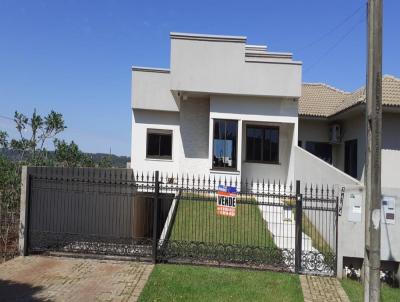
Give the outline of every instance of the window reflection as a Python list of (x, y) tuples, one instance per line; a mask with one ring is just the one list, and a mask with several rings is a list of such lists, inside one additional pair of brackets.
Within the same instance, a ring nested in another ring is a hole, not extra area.
[(236, 168), (237, 166), (236, 152), (237, 144), (237, 121), (230, 120), (214, 119), (214, 126), (213, 149), (213, 168)]

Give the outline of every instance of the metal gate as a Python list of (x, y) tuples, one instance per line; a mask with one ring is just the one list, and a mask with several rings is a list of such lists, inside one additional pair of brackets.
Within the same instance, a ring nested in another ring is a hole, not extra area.
[[(28, 169), (29, 177), (28, 252), (70, 252), (86, 254), (97, 254), (123, 256), (152, 259), (154, 214), (154, 181), (146, 180), (146, 186), (142, 185), (144, 177), (136, 177), (131, 169), (64, 168), (37, 167)], [(162, 222), (166, 218), (167, 208), (157, 217)], [(163, 201), (164, 207), (170, 206), (171, 202), (166, 197)], [(161, 231), (158, 228), (157, 232), (159, 237)]]

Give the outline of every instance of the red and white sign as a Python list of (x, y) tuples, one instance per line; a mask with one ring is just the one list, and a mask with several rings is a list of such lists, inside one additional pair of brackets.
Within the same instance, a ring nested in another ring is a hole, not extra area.
[(234, 217), (236, 214), (236, 187), (234, 187), (219, 185), (218, 189), (217, 198), (217, 215), (224, 216)]

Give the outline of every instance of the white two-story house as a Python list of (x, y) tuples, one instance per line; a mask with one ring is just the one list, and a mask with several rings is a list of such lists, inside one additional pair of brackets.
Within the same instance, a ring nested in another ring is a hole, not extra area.
[(294, 181), (294, 154), (291, 149), (298, 143), (298, 101), (301, 95), (301, 77), (302, 63), (292, 59), (292, 54), (271, 52), (264, 46), (246, 45), (246, 37), (236, 36), (223, 36), (171, 33), (171, 50), (170, 69), (139, 67), (132, 67), (132, 140), (131, 167), (138, 171), (150, 171), (159, 170), (164, 173), (172, 174), (206, 175), (213, 174), (219, 177), (235, 177), (245, 179), (271, 179), (283, 181)]

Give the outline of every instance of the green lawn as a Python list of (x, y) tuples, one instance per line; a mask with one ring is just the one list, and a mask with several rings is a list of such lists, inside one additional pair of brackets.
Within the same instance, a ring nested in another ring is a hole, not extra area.
[(238, 200), (236, 211), (236, 216), (232, 217), (220, 216), (216, 215), (216, 201), (207, 197), (202, 197), (201, 201), (199, 196), (190, 197), (185, 196), (181, 199), (178, 207), (174, 225), (171, 232), (170, 240), (190, 241), (194, 241), (210, 243), (235, 244), (241, 245), (263, 247), (274, 247), (273, 237), (268, 230), (265, 222), (262, 218), (260, 211), (257, 205), (250, 200), (245, 205)]
[(263, 271), (255, 271), (227, 268), (218, 268), (191, 266), (175, 265), (165, 265), (160, 264), (155, 267), (140, 297), (139, 301), (237, 301), (253, 301), (286, 302), (303, 301), (303, 297), (298, 275)]
[[(359, 282), (353, 280), (347, 279), (343, 279), (341, 283), (349, 298), (351, 302), (362, 302), (363, 300), (363, 285)], [(391, 288), (385, 285), (383, 287), (382, 285), (381, 296), (381, 301), (384, 302), (400, 302), (400, 289), (396, 288)]]

